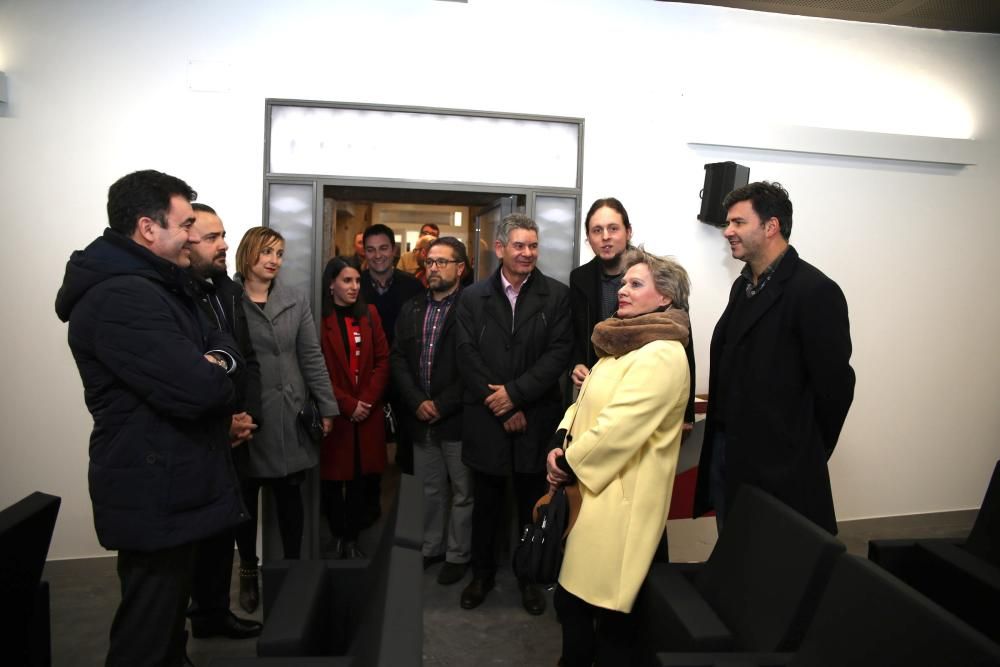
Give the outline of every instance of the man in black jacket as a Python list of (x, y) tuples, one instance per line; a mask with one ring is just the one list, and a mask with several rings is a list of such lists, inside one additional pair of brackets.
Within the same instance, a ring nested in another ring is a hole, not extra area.
[(709, 398), (705, 438), (699, 466), (695, 502), (695, 515), (714, 508), (721, 527), (736, 489), (742, 483), (757, 485), (835, 535), (837, 528), (827, 463), (836, 445), (853, 398), (855, 375), (849, 363), (852, 348), (846, 299), (838, 284), (801, 258), (788, 242), (792, 226), (792, 205), (787, 192), (777, 183), (757, 182), (732, 191), (724, 200), (728, 224), (724, 232), (734, 258), (747, 263), (731, 289), (729, 302), (714, 331), (711, 344)]
[[(624, 272), (623, 257), (631, 242), (632, 228), (627, 211), (619, 200), (613, 197), (597, 199), (589, 209), (584, 224), (588, 242), (595, 255), (590, 261), (574, 269), (570, 275), (570, 298), (573, 322), (574, 344), (571, 378), (576, 387), (580, 387), (597, 360), (591, 339), (595, 325), (613, 315), (617, 309), (617, 295)], [(692, 382), (685, 417), (685, 431), (689, 431), (694, 425), (695, 363), (692, 336), (685, 348)]]
[[(545, 461), (551, 438), (564, 411), (559, 381), (568, 366), (573, 345), (567, 286), (543, 275), (536, 267), (538, 255), (538, 226), (532, 219), (519, 213), (504, 217), (496, 234), (495, 251), (502, 264), (493, 275), (465, 289), (458, 307), (460, 369), (464, 378), (463, 461), (475, 471), (472, 545), (474, 578), (461, 595), (461, 607), (470, 609), (480, 605), (493, 587), (496, 568), (496, 541), (507, 477), (512, 476), (520, 526), (530, 522), (533, 505), (546, 490)], [(543, 614), (546, 600), (538, 587), (520, 581), (523, 607), (531, 614)]]
[[(224, 226), (214, 209), (204, 203), (192, 203), (196, 221), (193, 227), (201, 240), (191, 246), (191, 273), (195, 279), (197, 303), (211, 326), (234, 336), (244, 360), (244, 372), (235, 384), (237, 395), (237, 411), (232, 415), (229, 435), (234, 459), (241, 454), (257, 427), (256, 416), (260, 414), (261, 392), (259, 366), (251, 343), (247, 321), (242, 305), (243, 289), (227, 276), (226, 255), (228, 248)], [(229, 592), (232, 573), (234, 536), (250, 522), (245, 522), (235, 529), (228, 529), (199, 543), (196, 555), (192, 588), (192, 604), (188, 611), (194, 637), (224, 636), (235, 639), (255, 637), (261, 633), (261, 624), (255, 621), (237, 618), (229, 609)], [(256, 541), (256, 530), (250, 529), (238, 534), (245, 540)], [(255, 590), (244, 591), (241, 577), (241, 594), (251, 595)]]
[[(362, 297), (367, 304), (374, 305), (377, 309), (388, 344), (392, 346), (395, 334), (397, 317), (404, 303), (415, 296), (424, 292), (423, 284), (411, 275), (394, 267), (395, 251), (395, 236), (392, 229), (382, 224), (373, 224), (363, 231), (363, 247), (367, 268), (361, 272), (361, 283)], [(370, 525), (379, 517), (381, 475), (367, 475), (365, 481), (365, 501), (368, 515), (362, 525)], [(396, 462), (402, 471), (413, 474), (413, 443), (406, 429), (399, 429), (396, 435)], [(401, 412), (394, 386), (390, 383), (386, 397), (386, 403), (395, 414)]]
[(468, 265), (465, 246), (455, 238), (443, 238), (431, 243), (425, 262), (429, 289), (425, 295), (418, 295), (406, 303), (399, 314), (391, 357), (392, 378), (404, 427), (414, 442), (414, 469), (423, 482), (425, 500), (423, 542), (424, 567), (442, 559), (446, 560), (437, 578), (441, 585), (455, 584), (464, 576), (471, 556), (471, 526), (473, 505), (471, 472), (462, 461), (462, 382), (458, 367), (455, 319), (460, 290), (460, 280)]
[(182, 180), (153, 170), (128, 174), (110, 187), (108, 197), (109, 229), (84, 250), (73, 253), (56, 300), (56, 315), (69, 322), (68, 341), (83, 381), (87, 406), (95, 422), (90, 441), (89, 484), (98, 539), (105, 548), (118, 551), (117, 569), (123, 595), (111, 628), (107, 666), (180, 665), (184, 658), (184, 613), (190, 593), (192, 561), (196, 543), (247, 519), (229, 452), (229, 429), (236, 398), (230, 374), (241, 372), (243, 361), (231, 336), (206, 325), (191, 294), (190, 276), (182, 270), (190, 264), (190, 244), (199, 241), (190, 202), (197, 194)]

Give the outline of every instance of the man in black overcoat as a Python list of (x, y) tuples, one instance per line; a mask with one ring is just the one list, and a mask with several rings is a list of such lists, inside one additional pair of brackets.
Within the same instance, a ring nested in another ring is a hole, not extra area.
[(801, 258), (788, 242), (792, 224), (792, 205), (787, 192), (777, 183), (758, 182), (736, 189), (724, 199), (728, 225), (724, 232), (734, 257), (747, 263), (732, 288), (728, 304), (713, 333), (711, 345), (709, 393), (706, 433), (701, 455), (695, 501), (696, 516), (714, 508), (722, 528), (726, 512), (739, 484), (752, 484), (768, 492), (834, 534), (837, 529), (827, 462), (834, 450), (853, 398), (856, 377), (849, 363), (852, 348), (846, 299), (838, 284)]
[[(530, 522), (532, 506), (546, 490), (545, 461), (550, 441), (564, 410), (559, 381), (568, 367), (573, 344), (568, 288), (535, 268), (538, 256), (538, 226), (530, 217), (513, 213), (502, 220), (496, 234), (495, 251), (501, 265), (495, 273), (467, 288), (458, 305), (458, 355), (464, 383), (463, 460), (475, 472), (472, 541), (473, 580), (461, 594), (461, 607), (470, 609), (480, 605), (494, 585), (496, 568), (496, 537), (502, 515), (502, 505), (508, 477), (512, 477), (520, 526)], [(523, 607), (531, 614), (542, 614), (545, 608), (545, 596), (536, 586), (520, 581)]]

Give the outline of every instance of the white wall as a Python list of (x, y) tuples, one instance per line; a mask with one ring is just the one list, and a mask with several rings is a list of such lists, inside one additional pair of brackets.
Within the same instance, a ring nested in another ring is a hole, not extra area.
[[(0, 279), (6, 287), (1, 422), (0, 505), (38, 488), (64, 497), (51, 557), (99, 554), (86, 487), (88, 416), (78, 376), (52, 305), (68, 254), (102, 232), (107, 185), (131, 170), (154, 167), (183, 177), (221, 211), (235, 246), (244, 229), (260, 223), (264, 98), (273, 97), (417, 105), (585, 117), (584, 202), (613, 193), (627, 203), (640, 243), (678, 257), (692, 273), (698, 390), (707, 391), (707, 344), (737, 269), (717, 231), (695, 221), (704, 163), (732, 159), (751, 167), (751, 178), (779, 180), (789, 188), (796, 208), (793, 242), (803, 256), (841, 283), (850, 305), (858, 382), (855, 402), (831, 466), (841, 519), (977, 507), (999, 448), (1000, 358), (993, 344), (1000, 322), (994, 265), (1000, 238), (993, 201), (1000, 178), (1000, 37), (875, 26), (647, 1), (470, 0), (469, 4), (413, 0), (254, 2), (8, 0), (0, 5), (0, 69), (8, 74), (10, 105), (0, 107), (0, 197), (5, 244)], [(736, 119), (976, 139), (982, 146), (980, 164), (967, 168), (691, 146), (691, 114), (723, 124)], [(187, 81), (189, 60), (228, 64), (228, 93), (192, 92)]]

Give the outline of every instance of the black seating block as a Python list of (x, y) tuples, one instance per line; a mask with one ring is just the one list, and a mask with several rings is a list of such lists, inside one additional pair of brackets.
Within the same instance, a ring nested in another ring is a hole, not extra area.
[(0, 512), (0, 598), (4, 602), (0, 607), (0, 643), (3, 647), (4, 663), (26, 665), (32, 667), (51, 664), (51, 652), (48, 586), (41, 579), (61, 501), (58, 497), (39, 492), (35, 492)]
[(818, 610), (798, 653), (790, 664), (799, 667), (822, 667), (904, 665), (908, 667), (940, 667), (944, 665), (1000, 665), (1000, 647), (943, 608), (873, 563), (855, 556), (844, 555), (838, 562)]

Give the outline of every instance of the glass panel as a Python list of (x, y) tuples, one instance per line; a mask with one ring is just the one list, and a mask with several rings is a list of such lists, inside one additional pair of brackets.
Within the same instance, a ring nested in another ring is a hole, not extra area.
[(492, 274), (498, 268), (498, 261), (494, 249), (497, 228), (500, 222), (508, 215), (514, 211), (514, 196), (505, 196), (497, 200), (487, 209), (482, 210), (476, 217), (476, 243), (477, 249), (468, 249), (475, 263), (474, 267), (476, 280), (480, 280)]
[(577, 198), (570, 196), (537, 196), (535, 200), (535, 219), (539, 227), (539, 255), (538, 266), (544, 274), (568, 285), (570, 273), (573, 267), (575, 233), (577, 225)]
[(578, 147), (580, 126), (572, 122), (512, 119), (396, 111), (361, 110), (320, 107), (274, 106), (271, 111), (269, 173), (306, 174), (460, 182), (511, 184), (576, 188)]
[(282, 283), (312, 297), (313, 275), (312, 276), (314, 237), (314, 192), (312, 184), (269, 184), (268, 225), (283, 235), (286, 242), (284, 260), (280, 273), (280, 279)]

